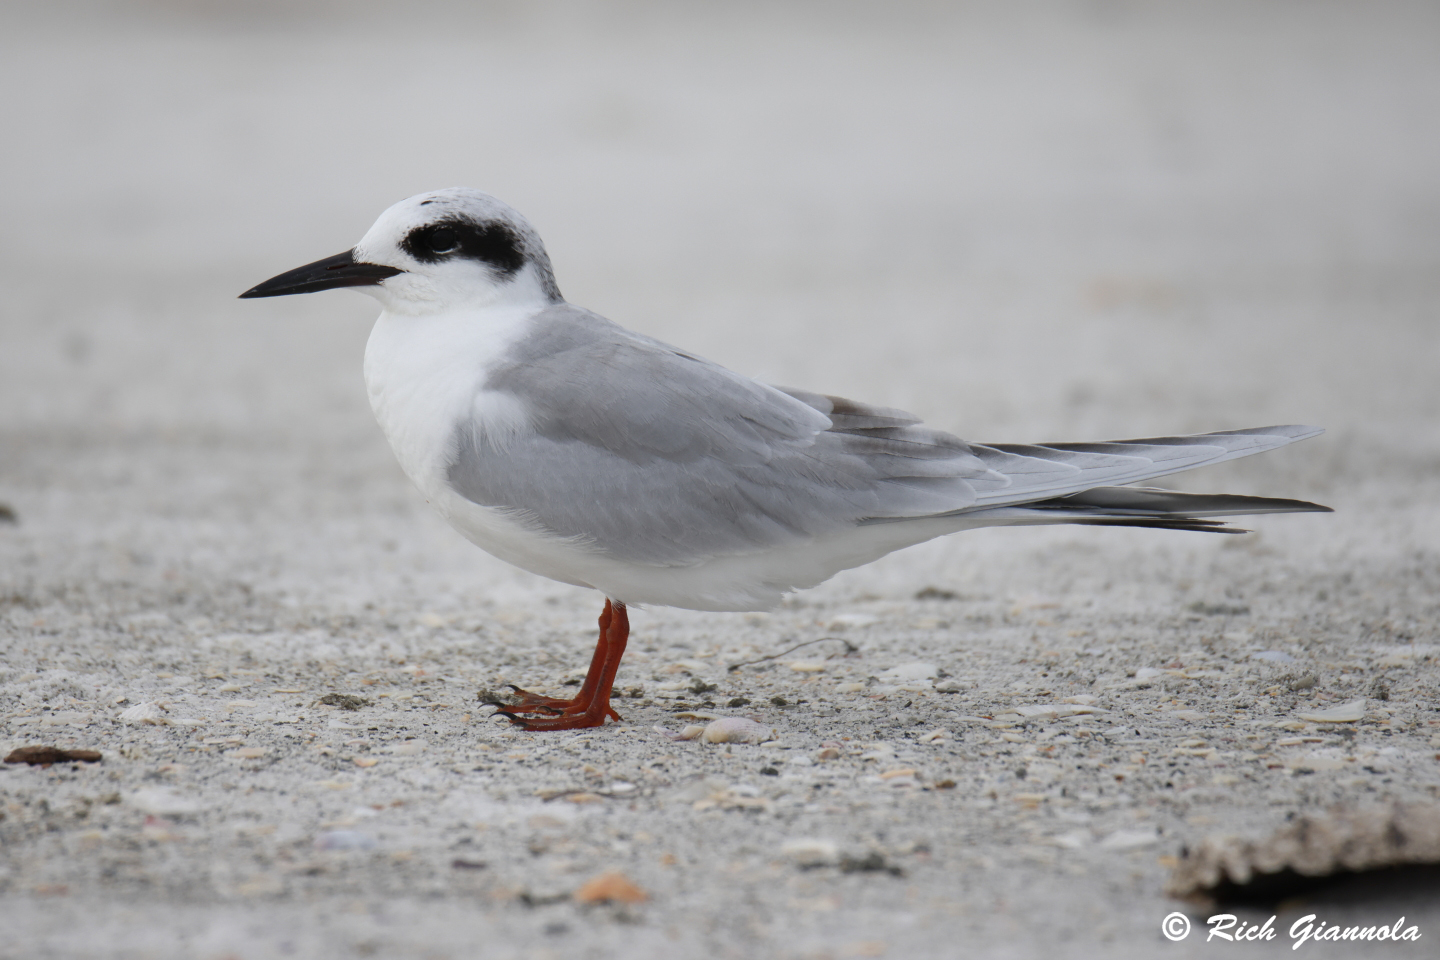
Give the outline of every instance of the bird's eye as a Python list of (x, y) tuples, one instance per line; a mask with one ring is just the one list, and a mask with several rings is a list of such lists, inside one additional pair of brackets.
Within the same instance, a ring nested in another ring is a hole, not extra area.
[(433, 253), (440, 254), (448, 253), (456, 249), (458, 245), (458, 237), (456, 231), (448, 227), (439, 227), (430, 232), (427, 245)]

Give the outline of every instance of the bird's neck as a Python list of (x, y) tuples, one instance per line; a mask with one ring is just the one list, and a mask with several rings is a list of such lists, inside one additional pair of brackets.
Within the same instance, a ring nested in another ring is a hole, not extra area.
[(485, 416), (483, 383), (491, 370), (504, 359), (514, 343), (524, 335), (534, 317), (546, 304), (528, 303), (491, 304), (482, 308), (459, 308), (432, 314), (413, 315), (382, 312), (367, 343), (364, 368), (367, 391), (377, 419), (405, 472), (428, 497), (444, 483), (457, 423)]

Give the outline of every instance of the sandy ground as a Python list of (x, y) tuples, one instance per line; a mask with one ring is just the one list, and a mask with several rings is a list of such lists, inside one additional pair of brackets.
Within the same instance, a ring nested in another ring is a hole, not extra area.
[[(383, 6), (59, 5), (3, 14), (4, 129), (0, 346), (0, 498), (19, 522), (0, 526), (0, 750), (41, 742), (103, 751), (100, 765), (0, 768), (0, 958), (38, 958), (1121, 957), (1246, 955), (1238, 945), (1162, 939), (1167, 869), (1184, 845), (1216, 833), (1256, 834), (1337, 803), (1440, 800), (1440, 335), (1440, 18), (1430, 4), (1091, 4), (964, 6), (431, 6), (403, 19)], [(348, 247), (388, 202), (455, 182), (491, 189), (538, 224), (569, 299), (765, 379), (902, 407), (974, 440), (1093, 439), (1309, 421), (1331, 432), (1285, 451), (1175, 479), (1183, 488), (1306, 497), (1338, 513), (1256, 519), (1246, 538), (1072, 528), (984, 531), (916, 548), (844, 575), (766, 615), (637, 611), (618, 726), (537, 736), (489, 720), (476, 695), (509, 681), (556, 692), (587, 663), (599, 597), (510, 569), (459, 540), (407, 487), (369, 415), (358, 370), (372, 304), (347, 293), (240, 304), (233, 295), (276, 272)], [(1434, 956), (1440, 921), (1434, 889), (1286, 905), (1279, 938), (1248, 955), (1288, 955), (1291, 919), (1419, 924), (1421, 942), (1298, 951), (1312, 956)], [(754, 716), (778, 732), (764, 745), (674, 742), (687, 713)], [(612, 870), (645, 892), (644, 902), (583, 905), (572, 894)], [(1360, 701), (1362, 721), (1319, 725), (1299, 715)], [(149, 702), (162, 723), (124, 722), (120, 713)], [(336, 692), (368, 701), (355, 711), (319, 702)]]

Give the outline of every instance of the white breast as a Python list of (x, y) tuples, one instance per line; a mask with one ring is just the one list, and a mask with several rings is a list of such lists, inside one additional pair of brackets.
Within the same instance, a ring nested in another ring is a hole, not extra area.
[(475, 310), (454, 310), (418, 316), (384, 312), (377, 321), (367, 344), (364, 368), (366, 384), (373, 411), (403, 470), (426, 496), (439, 507), (438, 496), (447, 489), (446, 471), (453, 458), (455, 425), (468, 421), (481, 431), (509, 432), (522, 427), (525, 413), (515, 398), (481, 389), (487, 374), (524, 332), (528, 321), (537, 311), (533, 305), (504, 305)]
[(505, 305), (465, 311), (455, 310), (419, 316), (384, 312), (378, 319), (367, 344), (364, 369), (371, 407), (404, 472), (431, 504), (462, 535), (491, 554), (537, 574), (583, 586), (592, 584), (583, 574), (596, 560), (592, 550), (543, 533), (510, 510), (476, 505), (457, 494), (446, 476), (455, 455), (456, 428), (461, 423), (502, 443), (505, 436), (528, 428), (526, 409), (516, 397), (482, 388), (489, 372), (525, 332), (540, 307), (530, 304)]

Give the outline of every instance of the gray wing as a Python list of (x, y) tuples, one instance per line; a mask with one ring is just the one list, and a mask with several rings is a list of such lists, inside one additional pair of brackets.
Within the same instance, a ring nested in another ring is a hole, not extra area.
[(558, 304), (536, 318), (534, 330), (488, 378), (483, 388), (512, 394), (529, 414), (531, 430), (493, 437), (473, 422), (459, 425), (448, 479), (459, 493), (475, 503), (515, 510), (559, 536), (578, 538), (615, 559), (652, 564), (686, 564), (717, 556), (746, 553), (833, 533), (861, 523), (931, 517), (1051, 498), (1103, 485), (1128, 483), (1278, 446), (1299, 436), (1260, 431), (1099, 444), (977, 445), (923, 426), (910, 414), (801, 391), (772, 388), (566, 304)]
[(952, 510), (975, 501), (965, 478), (987, 473), (962, 440), (919, 426), (909, 414), (775, 389), (568, 305), (558, 305), (537, 318), (536, 329), (487, 380), (483, 388), (509, 393), (529, 412), (531, 432), (493, 438), (472, 424), (461, 424), (447, 478), (458, 493), (477, 503), (520, 510), (556, 535), (586, 539), (607, 555), (634, 562), (672, 564), (752, 551), (831, 533), (873, 516), (919, 516)]

